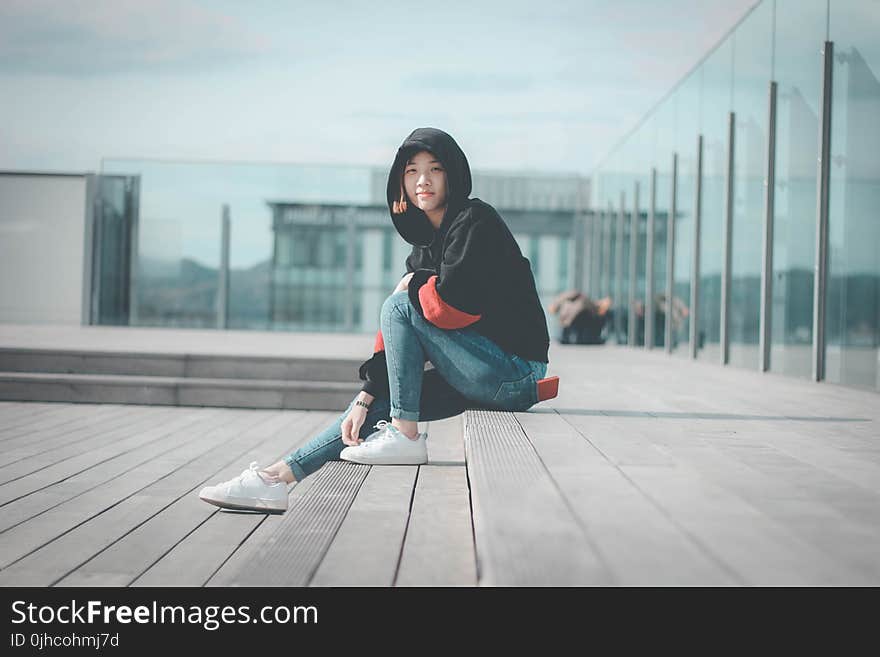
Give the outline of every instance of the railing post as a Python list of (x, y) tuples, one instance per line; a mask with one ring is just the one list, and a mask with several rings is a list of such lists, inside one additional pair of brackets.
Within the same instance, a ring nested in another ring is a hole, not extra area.
[(637, 279), (638, 273), (637, 262), (639, 243), (639, 182), (635, 180), (633, 191), (633, 205), (630, 217), (630, 247), (629, 270), (628, 315), (628, 329), (627, 344), (635, 347), (637, 334), (636, 329), (636, 318), (634, 310), (637, 290)]
[(703, 144), (703, 135), (699, 134), (697, 138), (695, 196), (694, 201), (694, 230), (692, 250), (691, 277), (689, 309), (689, 338), (690, 358), (696, 359), (699, 346), (699, 302), (700, 280), (700, 255), (701, 233), (702, 205)]
[(722, 235), (722, 261), (720, 327), (720, 359), (723, 366), (729, 362), (729, 313), (730, 307), (732, 232), (734, 178), (735, 118), (735, 112), (730, 112), (728, 116), (728, 127), (725, 199)]
[(615, 342), (620, 344), (622, 331), (623, 315), (622, 311), (625, 307), (623, 299), (623, 275), (624, 269), (623, 256), (624, 250), (623, 246), (624, 234), (625, 210), (625, 192), (621, 191), (620, 195), (617, 219), (617, 233), (615, 261), (616, 265), (615, 270), (614, 300), (615, 308), (614, 322), (615, 332)]
[(761, 277), (759, 349), (760, 357), (760, 371), (764, 372), (770, 369), (771, 353), (772, 310), (773, 292), (772, 284), (773, 276), (773, 257), (775, 202), (774, 198), (775, 188), (775, 160), (777, 83), (771, 80), (768, 92), (768, 138), (767, 143), (765, 187), (763, 226), (763, 253)]
[(612, 253), (611, 245), (612, 239), (612, 233), (614, 226), (614, 217), (613, 204), (609, 201), (607, 210), (605, 216), (605, 222), (603, 222), (603, 227), (607, 222), (603, 251), (603, 276), (605, 283), (603, 287), (605, 294), (609, 297), (613, 295), (613, 283), (611, 275)]
[(671, 353), (673, 341), (673, 318), (675, 306), (674, 301), (674, 263), (675, 251), (674, 247), (675, 233), (675, 222), (677, 211), (677, 176), (678, 154), (674, 152), (672, 156), (672, 164), (671, 187), (670, 206), (667, 218), (666, 238), (667, 242), (666, 273), (666, 284), (665, 288), (666, 300), (665, 327), (665, 353)]
[(228, 204), (223, 204), (222, 208), (221, 229), (221, 252), (220, 265), (218, 273), (217, 312), (217, 329), (226, 329), (228, 325), (229, 279), (229, 256), (230, 234), (230, 212)]
[(645, 315), (645, 348), (651, 350), (654, 346), (654, 315), (655, 309), (654, 296), (654, 228), (656, 205), (656, 193), (657, 169), (652, 167), (650, 174), (649, 204), (648, 211), (646, 237), (646, 292)]
[(825, 41), (823, 52), (822, 95), (820, 125), (820, 154), (818, 163), (816, 244), (814, 274), (812, 380), (817, 381), (825, 380), (826, 360), (826, 332), (825, 327), (828, 257), (829, 198), (831, 135), (833, 52), (833, 42)]

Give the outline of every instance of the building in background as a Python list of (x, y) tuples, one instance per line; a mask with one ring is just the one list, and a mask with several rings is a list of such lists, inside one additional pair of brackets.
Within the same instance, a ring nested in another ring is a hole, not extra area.
[(0, 321), (20, 323), (99, 324), (129, 324), (133, 281), (132, 259), (137, 250), (139, 180), (137, 176), (102, 175), (77, 173), (0, 172)]
[[(372, 205), (312, 204), (269, 201), (273, 219), (274, 244), (271, 270), (270, 315), (272, 327), (289, 330), (375, 331), (382, 303), (405, 273), (405, 258), (413, 249), (398, 233), (392, 224), (385, 198), (386, 173), (375, 171), (372, 175)], [(577, 256), (584, 253), (583, 230), (588, 185), (586, 179), (475, 174), (473, 195), (491, 203), (501, 214), (531, 264), (539, 295), (546, 306), (556, 294), (575, 285), (582, 278)]]
[[(383, 194), (387, 172), (377, 169), (299, 165), (226, 164), (127, 160), (105, 164), (102, 173), (63, 176), (6, 174), (0, 180), (5, 192), (0, 210), (0, 228), (8, 237), (2, 244), (7, 256), (0, 263), (5, 288), (0, 321), (171, 327), (354, 332), (375, 332), (382, 303), (405, 272), (405, 259), (412, 249), (394, 229)], [(573, 176), (474, 174), (474, 193), (498, 208), (531, 264), (538, 290), (544, 303), (582, 279), (587, 180)]]

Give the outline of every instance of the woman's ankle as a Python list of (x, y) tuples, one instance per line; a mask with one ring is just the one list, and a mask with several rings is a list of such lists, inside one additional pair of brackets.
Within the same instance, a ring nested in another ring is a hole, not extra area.
[(285, 461), (282, 460), (262, 470), (262, 472), (266, 474), (271, 481), (282, 481), (289, 484), (297, 481), (292, 471)]
[(414, 421), (404, 420), (397, 418), (392, 418), (392, 425), (411, 440), (415, 440), (418, 436), (418, 423)]

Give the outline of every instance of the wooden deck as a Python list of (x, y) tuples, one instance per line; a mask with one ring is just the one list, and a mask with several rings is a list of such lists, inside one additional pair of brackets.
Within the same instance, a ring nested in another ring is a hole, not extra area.
[(267, 465), (304, 443), (338, 414), (332, 412), (21, 402), (0, 402), (0, 586), (196, 586), (753, 585), (879, 585), (880, 569), (880, 397), (875, 393), (614, 347), (552, 345), (550, 373), (561, 376), (560, 397), (519, 414), (476, 411), (428, 425), (430, 462), (424, 466), (366, 466), (334, 461), (290, 490), (290, 508), (284, 516), (221, 511), (198, 500), (200, 486), (235, 476), (253, 459)]

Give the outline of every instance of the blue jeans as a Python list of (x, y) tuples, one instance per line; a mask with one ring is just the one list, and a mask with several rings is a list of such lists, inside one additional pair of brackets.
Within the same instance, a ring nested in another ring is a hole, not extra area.
[[(547, 363), (527, 360), (503, 350), (491, 340), (470, 328), (448, 330), (439, 328), (422, 318), (409, 301), (408, 291), (391, 294), (384, 302), (381, 313), (381, 326), (385, 348), (391, 398), (376, 397), (371, 404), (359, 433), (360, 438), (365, 439), (375, 431), (374, 426), (380, 420), (390, 421), (394, 418), (415, 421), (431, 421), (459, 415), (467, 408), (483, 408), (495, 410), (524, 411), (537, 403), (537, 381), (546, 375)], [(353, 399), (347, 409), (332, 423), (308, 443), (284, 459), (298, 481), (316, 471), (327, 461), (338, 459), (343, 447), (341, 425), (355, 404)], [(424, 370), (425, 361), (430, 361), (435, 369)]]

